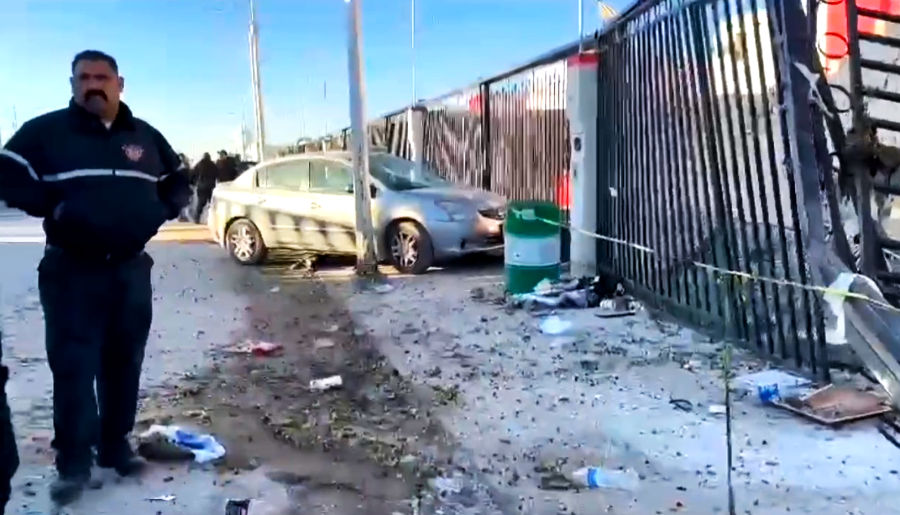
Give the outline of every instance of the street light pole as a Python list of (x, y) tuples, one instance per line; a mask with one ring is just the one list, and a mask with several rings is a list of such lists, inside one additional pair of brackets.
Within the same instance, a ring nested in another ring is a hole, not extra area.
[(361, 15), (361, 0), (346, 0), (348, 11), (348, 62), (349, 90), (352, 142), (352, 155), (354, 182), (356, 221), (357, 275), (370, 276), (378, 272), (375, 254), (369, 179), (368, 174), (369, 165), (368, 144), (365, 115), (366, 109), (366, 94), (365, 90), (362, 52)]
[(584, 24), (584, 5), (583, 0), (578, 0), (578, 44), (579, 54), (583, 53)]
[(254, 101), (256, 141), (256, 149), (258, 161), (262, 162), (265, 157), (266, 140), (265, 135), (265, 127), (262, 92), (259, 67), (258, 30), (254, 0), (249, 0), (250, 8), (250, 16), (249, 39), (251, 72), (253, 97)]
[(417, 91), (416, 50), (416, 0), (411, 0), (411, 43), (412, 65), (412, 105), (417, 104)]

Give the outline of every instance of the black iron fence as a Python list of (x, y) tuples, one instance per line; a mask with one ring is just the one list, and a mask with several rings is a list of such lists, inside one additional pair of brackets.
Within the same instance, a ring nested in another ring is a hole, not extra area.
[[(599, 37), (598, 188), (600, 234), (635, 243), (631, 247), (599, 241), (598, 250), (602, 267), (678, 314), (753, 343), (760, 351), (827, 375), (826, 345), (820, 299), (802, 287), (812, 282), (808, 262), (808, 237), (801, 223), (808, 216), (799, 181), (811, 181), (819, 192), (818, 169), (789, 165), (796, 123), (786, 111), (787, 97), (803, 85), (791, 81), (784, 47), (777, 43), (786, 30), (807, 30), (807, 26), (787, 27), (779, 14), (783, 0), (662, 0), (640, 3)], [(747, 279), (748, 275), (775, 279), (782, 284)], [(822, 210), (818, 197), (814, 209)]]

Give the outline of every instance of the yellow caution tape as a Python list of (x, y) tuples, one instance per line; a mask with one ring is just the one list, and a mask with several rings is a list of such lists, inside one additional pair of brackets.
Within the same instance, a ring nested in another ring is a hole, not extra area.
[[(900, 313), (900, 309), (884, 301), (862, 294), (838, 288), (803, 284), (792, 281), (757, 275), (745, 272), (731, 270), (696, 261), (690, 261), (689, 263), (699, 268), (705, 269), (720, 275), (733, 277), (744, 281), (753, 281), (773, 284), (774, 285), (794, 288), (842, 298), (848, 298), (866, 301), (877, 307), (894, 312)], [(603, 235), (541, 217), (531, 216), (527, 218), (576, 232), (597, 239), (628, 247), (658, 257), (658, 253), (654, 249), (627, 241)], [(519, 216), (518, 210), (511, 210), (514, 215)]]

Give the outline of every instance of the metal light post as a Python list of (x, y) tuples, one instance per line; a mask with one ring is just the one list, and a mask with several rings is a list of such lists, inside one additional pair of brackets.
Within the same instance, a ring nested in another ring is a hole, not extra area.
[(578, 0), (578, 43), (579, 53), (583, 53), (584, 24), (584, 5), (583, 0)]
[(411, 43), (412, 65), (412, 104), (415, 105), (418, 99), (417, 92), (416, 55), (416, 0), (411, 0)]
[(250, 17), (249, 38), (250, 58), (255, 117), (256, 145), (257, 158), (260, 162), (264, 160), (266, 144), (264, 114), (262, 92), (259, 68), (259, 57), (258, 30), (254, 0), (249, 0), (250, 8)]
[(362, 51), (361, 18), (361, 0), (345, 0), (348, 9), (348, 64), (349, 90), (352, 142), (351, 152), (353, 165), (356, 218), (357, 274), (364, 276), (373, 275), (378, 272), (375, 254), (370, 192), (368, 173), (369, 166), (368, 145), (365, 116), (366, 108)]

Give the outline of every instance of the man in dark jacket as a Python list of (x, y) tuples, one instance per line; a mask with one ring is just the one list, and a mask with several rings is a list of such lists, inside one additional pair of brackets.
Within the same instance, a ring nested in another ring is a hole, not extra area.
[(195, 185), (195, 179), (191, 173), (192, 167), (189, 159), (184, 153), (179, 153), (178, 156), (181, 167), (185, 170), (191, 185)]
[[(17, 447), (12, 424), (11, 414), (5, 390), (5, 386), (8, 379), (8, 369), (0, 363), (0, 515), (4, 513), (11, 494), (11, 479), (18, 468), (19, 462)], [(2, 347), (0, 347), (0, 362), (2, 362)]]
[(211, 159), (210, 153), (204, 153), (202, 159), (195, 165), (193, 174), (196, 179), (196, 189), (193, 207), (191, 215), (191, 220), (195, 223), (199, 223), (204, 209), (209, 202), (216, 184), (219, 171), (215, 163)]
[[(151, 257), (143, 250), (165, 221), (175, 219), (190, 199), (190, 188), (175, 152), (158, 130), (136, 117), (119, 98), (124, 85), (114, 58), (99, 51), (83, 51), (73, 59), (71, 84), (73, 97), (68, 107), (38, 117), (25, 123), (0, 152), (0, 200), (33, 216), (42, 218), (47, 245), (39, 267), (39, 291), (45, 319), (46, 349), (54, 383), (53, 398), (57, 478), (51, 486), (51, 498), (58, 504), (67, 504), (79, 496), (90, 479), (93, 442), (97, 442), (97, 464), (125, 476), (138, 472), (145, 463), (134, 454), (126, 438), (135, 423), (141, 369), (152, 317)], [(99, 439), (95, 434), (99, 408)]]
[(219, 170), (218, 182), (230, 182), (236, 179), (238, 175), (236, 160), (224, 150), (219, 150), (219, 157), (216, 163)]

